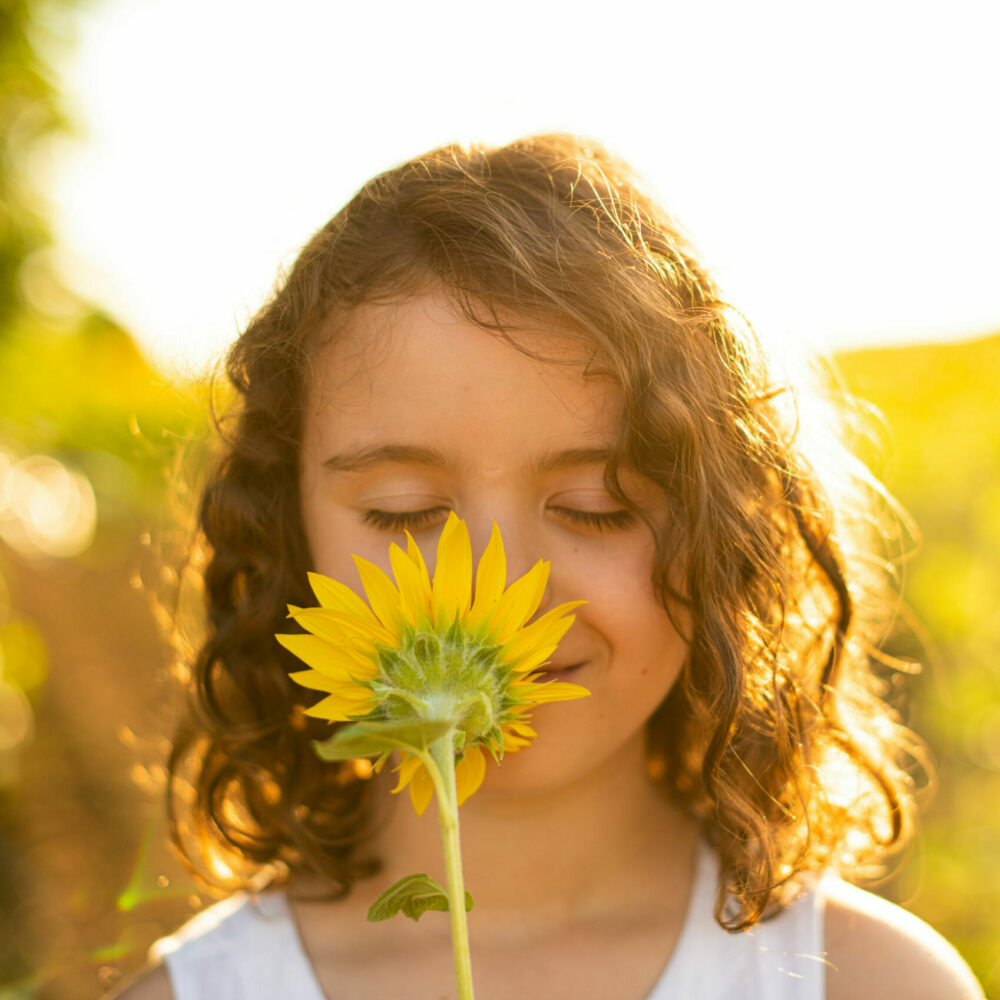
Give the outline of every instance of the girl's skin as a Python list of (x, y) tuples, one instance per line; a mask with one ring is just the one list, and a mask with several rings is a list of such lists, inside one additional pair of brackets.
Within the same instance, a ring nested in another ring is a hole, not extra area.
[[(388, 570), (388, 543), (409, 529), (427, 553), (452, 508), (468, 523), (475, 554), (483, 550), (495, 519), (504, 535), (510, 580), (543, 557), (552, 561), (544, 607), (579, 598), (587, 601), (557, 652), (552, 668), (593, 692), (590, 698), (536, 709), (537, 742), (488, 770), (484, 785), (461, 810), (465, 879), (476, 901), (470, 919), (478, 997), (558, 996), (556, 985), (576, 998), (643, 997), (655, 982), (681, 926), (691, 880), (695, 825), (660, 796), (645, 776), (643, 724), (673, 686), (687, 647), (652, 591), (653, 538), (647, 527), (610, 496), (604, 486), (602, 453), (614, 445), (620, 403), (610, 382), (581, 375), (588, 354), (581, 345), (555, 332), (530, 337), (532, 350), (565, 362), (560, 366), (541, 364), (457, 314), (447, 299), (427, 297), (396, 307), (363, 307), (351, 321), (350, 336), (323, 351), (307, 413), (302, 446), (302, 500), (307, 534), (318, 571), (342, 580), (357, 580), (350, 553), (373, 559)], [(426, 984), (426, 997), (449, 996), (452, 968), (447, 921), (364, 923), (363, 910), (376, 894), (374, 885), (355, 890), (351, 917), (306, 940), (330, 956), (329, 993), (357, 997), (413, 996), (412, 983)], [(401, 801), (375, 844), (386, 865), (376, 882), (380, 888), (415, 870), (441, 875), (439, 830), (432, 814), (419, 818)], [(654, 489), (633, 474), (627, 484), (638, 504), (656, 505)]]
[[(579, 1000), (644, 1000), (661, 973), (683, 927), (698, 833), (693, 820), (670, 803), (645, 776), (644, 724), (677, 679), (686, 653), (684, 614), (665, 612), (650, 584), (653, 539), (643, 520), (629, 516), (604, 488), (601, 452), (613, 445), (619, 425), (620, 394), (608, 380), (583, 374), (589, 351), (554, 326), (515, 322), (512, 337), (559, 364), (536, 360), (466, 319), (442, 291), (390, 306), (361, 306), (352, 314), (348, 329), (318, 353), (303, 431), (301, 477), (304, 523), (317, 570), (358, 587), (352, 552), (388, 567), (388, 545), (409, 530), (428, 555), (450, 509), (468, 522), (475, 556), (483, 551), (494, 519), (503, 533), (511, 581), (542, 557), (552, 562), (544, 608), (568, 600), (585, 600), (551, 667), (591, 691), (591, 698), (535, 709), (538, 739), (530, 748), (488, 768), (484, 785), (461, 809), (464, 880), (476, 899), (469, 921), (477, 1000), (546, 997)], [(433, 1000), (454, 995), (449, 923), (437, 914), (370, 925), (364, 916), (379, 891), (404, 875), (422, 870), (443, 881), (440, 838), (433, 807), (420, 818), (403, 795), (390, 809), (373, 846), (385, 868), (337, 904), (293, 902), (293, 912), (321, 985), (330, 1000)], [(850, 893), (827, 903), (826, 932), (829, 1000), (876, 998), (971, 998), (983, 996), (961, 959), (926, 925), (873, 897)], [(621, 482), (633, 503), (656, 518), (667, 514), (653, 485), (625, 469)], [(127, 990), (129, 1000), (171, 996), (162, 968)], [(375, 780), (392, 787), (388, 769)]]

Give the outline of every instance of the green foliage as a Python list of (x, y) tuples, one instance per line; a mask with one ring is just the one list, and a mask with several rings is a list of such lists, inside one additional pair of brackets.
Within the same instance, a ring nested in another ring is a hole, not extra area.
[[(370, 922), (377, 922), (389, 919), (400, 912), (416, 921), (428, 910), (447, 912), (449, 908), (449, 901), (445, 890), (434, 880), (425, 874), (412, 874), (398, 881), (380, 895), (370, 908), (367, 917)], [(465, 908), (467, 912), (473, 908), (473, 898), (467, 890), (465, 896)]]
[[(94, 997), (98, 964), (127, 959), (125, 939), (87, 953), (85, 943), (114, 936), (107, 905), (81, 911), (87, 883), (114, 891), (108, 868), (127, 851), (136, 811), (113, 812), (127, 762), (109, 755), (100, 741), (110, 722), (87, 730), (89, 720), (105, 720), (109, 703), (134, 720), (137, 688), (147, 689), (161, 652), (128, 580), (137, 559), (138, 523), (155, 530), (145, 537), (147, 545), (164, 515), (165, 495), (182, 499), (187, 478), (198, 474), (195, 462), (179, 463), (185, 449), (195, 461), (204, 459), (208, 424), (205, 386), (172, 386), (146, 363), (126, 331), (61, 285), (45, 251), (50, 241), (44, 192), (38, 186), (56, 137), (70, 133), (51, 66), (72, 39), (72, 15), (82, 0), (0, 0), (0, 529), (0, 841), (5, 847), (0, 873), (0, 997)], [(29, 556), (12, 541), (26, 524), (52, 524), (54, 493), (28, 495), (28, 468), (60, 467), (71, 481), (89, 480), (90, 518), (96, 505), (98, 531), (81, 559)], [(46, 888), (50, 874), (67, 865), (79, 873), (71, 892)], [(109, 636), (122, 639), (117, 655)], [(101, 815), (99, 828), (90, 823), (89, 815)]]
[(182, 452), (193, 451), (192, 459), (203, 457), (208, 428), (208, 388), (199, 384), (172, 384), (146, 362), (128, 333), (104, 314), (93, 312), (71, 330), (53, 330), (34, 318), (25, 317), (0, 340), (0, 383), (4, 388), (4, 403), (0, 419), (0, 447), (13, 447), (20, 453), (46, 453), (68, 459), (87, 473), (103, 503), (105, 515), (117, 509), (153, 510), (163, 505), (164, 479), (172, 474), (172, 466)]
[(992, 875), (1000, 864), (1000, 540), (1000, 336), (969, 343), (856, 352), (837, 359), (852, 392), (874, 403), (885, 417), (890, 452), (881, 476), (916, 521), (923, 538), (919, 548), (905, 568), (904, 595), (918, 624), (915, 635), (900, 631), (891, 650), (922, 659), (926, 667), (912, 686), (911, 726), (929, 742), (938, 763), (938, 788), (925, 816), (914, 855), (897, 879), (894, 894), (953, 941), (978, 974), (988, 993), (1000, 991), (1000, 966), (995, 946), (1000, 937), (1000, 885)]
[[(204, 387), (173, 387), (147, 365), (129, 335), (111, 319), (61, 286), (40, 252), (50, 240), (41, 193), (35, 189), (40, 155), (54, 136), (71, 132), (49, 62), (72, 40), (68, 15), (81, 4), (76, 0), (4, 0), (0, 5), (0, 383), (3, 403), (0, 413), (0, 448), (13, 460), (35, 452), (68, 459), (88, 476), (97, 492), (103, 516), (162, 506), (164, 470), (186, 439), (204, 439)], [(49, 296), (61, 302), (60, 310), (80, 318), (57, 321), (46, 313)]]
[(65, 0), (5, 0), (0, 6), (0, 338), (24, 306), (20, 285), (21, 268), (30, 256), (50, 241), (43, 204), (32, 183), (32, 156), (43, 142), (53, 134), (68, 131), (68, 122), (61, 109), (52, 74), (42, 49), (47, 40), (40, 26), (44, 16), (71, 5)]

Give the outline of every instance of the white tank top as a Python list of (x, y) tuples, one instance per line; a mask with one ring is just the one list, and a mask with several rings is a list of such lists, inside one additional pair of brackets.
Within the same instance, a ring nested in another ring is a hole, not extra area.
[[(647, 1000), (825, 1000), (825, 968), (823, 934), (823, 893), (816, 887), (810, 888), (776, 917), (735, 935), (720, 929), (713, 916), (718, 868), (714, 854), (704, 846), (697, 856), (694, 884), (683, 929), (670, 959)], [(266, 892), (254, 895), (239, 893), (197, 915), (176, 933), (153, 944), (152, 957), (165, 961), (176, 1000), (340, 1000), (323, 994), (283, 892)]]

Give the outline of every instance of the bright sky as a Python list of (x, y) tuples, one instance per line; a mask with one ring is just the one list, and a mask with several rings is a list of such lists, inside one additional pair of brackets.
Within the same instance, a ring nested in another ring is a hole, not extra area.
[(630, 160), (686, 228), (729, 296), (760, 328), (814, 347), (970, 336), (1000, 330), (1000, 62), (996, 54), (1000, 9), (993, 0), (839, 0), (835, 5), (786, 0), (663, 0), (601, 4), (508, 0), (501, 4), (454, 0), (360, 2), (177, 0), (95, 0), (81, 15), (75, 55), (59, 68), (70, 111), (83, 123), (83, 136), (48, 167), (62, 266), (74, 284), (119, 317), (168, 370), (196, 371), (218, 355), (267, 296), (279, 269), (371, 174), (452, 139), (502, 141), (541, 130), (572, 130), (593, 136)]

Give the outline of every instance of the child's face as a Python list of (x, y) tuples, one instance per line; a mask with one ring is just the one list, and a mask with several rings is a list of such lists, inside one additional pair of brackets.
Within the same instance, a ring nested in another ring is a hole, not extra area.
[[(468, 320), (443, 296), (427, 296), (396, 306), (362, 306), (354, 312), (348, 333), (318, 353), (303, 429), (301, 476), (304, 523), (317, 570), (361, 590), (350, 554), (362, 555), (389, 570), (389, 542), (403, 542), (403, 528), (413, 533), (432, 569), (438, 533), (451, 509), (467, 522), (477, 560), (496, 520), (503, 534), (510, 582), (540, 559), (552, 560), (549, 584), (541, 611), (565, 600), (587, 600), (554, 657), (550, 670), (591, 690), (591, 698), (538, 708), (533, 715), (539, 738), (528, 751), (505, 758), (502, 769), (489, 768), (481, 796), (512, 790), (542, 790), (581, 775), (643, 739), (643, 725), (676, 681), (687, 647), (656, 598), (650, 581), (654, 546), (651, 531), (607, 492), (603, 483), (604, 455), (619, 435), (620, 391), (607, 380), (583, 377), (586, 349), (559, 332), (512, 332), (538, 354), (571, 362), (560, 366), (534, 360)], [(632, 500), (655, 517), (664, 516), (662, 496), (652, 484), (626, 469), (619, 478)]]

